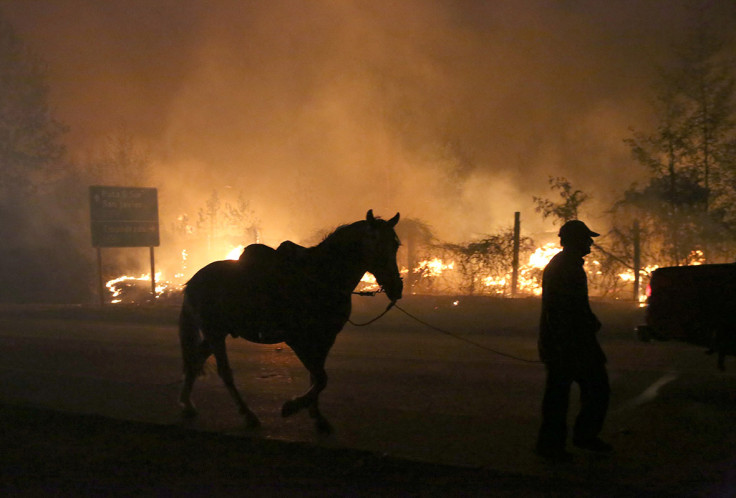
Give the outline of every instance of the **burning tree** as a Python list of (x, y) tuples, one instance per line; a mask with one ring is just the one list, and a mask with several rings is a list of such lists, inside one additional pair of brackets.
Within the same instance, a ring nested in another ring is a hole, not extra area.
[(222, 199), (217, 190), (213, 190), (202, 206), (198, 206), (194, 217), (187, 213), (181, 213), (171, 227), (177, 246), (181, 246), (182, 260), (182, 273), (186, 273), (187, 267), (204, 264), (215, 259), (222, 259), (229, 256), (228, 252), (241, 250), (244, 246), (259, 241), (259, 221), (250, 203), (240, 191), (233, 197)]

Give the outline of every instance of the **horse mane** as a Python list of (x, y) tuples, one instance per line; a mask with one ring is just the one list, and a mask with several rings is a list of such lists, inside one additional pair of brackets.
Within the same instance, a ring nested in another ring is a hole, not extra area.
[(325, 248), (341, 242), (348, 238), (358, 226), (361, 226), (367, 222), (364, 220), (360, 220), (352, 223), (339, 225), (332, 233), (325, 236), (321, 242), (316, 247)]

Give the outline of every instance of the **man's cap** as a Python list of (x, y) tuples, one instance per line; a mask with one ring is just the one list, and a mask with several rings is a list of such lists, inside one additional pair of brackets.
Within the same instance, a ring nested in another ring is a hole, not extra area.
[(559, 237), (568, 239), (570, 238), (593, 237), (598, 237), (600, 234), (589, 229), (585, 223), (579, 220), (570, 220), (561, 227), (559, 231)]

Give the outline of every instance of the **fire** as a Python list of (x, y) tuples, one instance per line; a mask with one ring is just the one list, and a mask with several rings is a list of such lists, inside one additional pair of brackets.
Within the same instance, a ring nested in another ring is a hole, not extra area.
[[(126, 282), (143, 282), (147, 284), (151, 282), (151, 276), (149, 272), (148, 274), (142, 274), (138, 277), (125, 275), (109, 280), (106, 284), (107, 289), (111, 292), (112, 297), (110, 302), (114, 304), (121, 303), (122, 301), (123, 286), (119, 285)], [(155, 277), (156, 284), (154, 289), (157, 299), (169, 286), (169, 282), (160, 282), (161, 276), (161, 272), (156, 272)]]
[(380, 287), (374, 275), (368, 272), (366, 272), (362, 277), (358, 285), (358, 290), (365, 292), (374, 292), (378, 291)]
[(697, 249), (699, 250), (694, 250), (689, 253), (687, 260), (687, 264), (692, 266), (705, 264), (706, 261), (704, 251)]
[(549, 243), (538, 248), (532, 254), (526, 267), (533, 268), (543, 269), (549, 262), (561, 249), (556, 243)]
[[(528, 262), (520, 266), (518, 272), (517, 289), (520, 293), (533, 295), (537, 296), (541, 295), (542, 290), (541, 285), (541, 273), (553, 256), (562, 249), (554, 243), (549, 243), (536, 249), (529, 257)], [(483, 279), (483, 283), (487, 288), (492, 289), (495, 294), (503, 295), (511, 283), (511, 272), (501, 276), (490, 276)]]
[(421, 273), (423, 277), (427, 278), (440, 276), (445, 270), (453, 270), (455, 265), (454, 261), (446, 263), (441, 259), (437, 258), (432, 259), (419, 262), (417, 266), (413, 271), (415, 273)]
[[(468, 269), (453, 260), (429, 255), (427, 258), (414, 264), (412, 268), (401, 268), (400, 272), (405, 281), (410, 283), (414, 292), (436, 294), (455, 294), (464, 292), (468, 281)], [(518, 266), (516, 295), (540, 296), (542, 292), (542, 273), (549, 261), (562, 249), (556, 243), (548, 243), (535, 249), (529, 256), (527, 262)], [(111, 295), (110, 303), (134, 302), (138, 299), (146, 300), (151, 299), (150, 274), (142, 274), (138, 276), (123, 275), (107, 281), (106, 286)], [(475, 274), (470, 275), (472, 282), (471, 292), (477, 292), (488, 295), (507, 296), (511, 295), (512, 277), (511, 268), (499, 271), (490, 269), (475, 270)], [(166, 280), (164, 273), (160, 271), (156, 273), (156, 285), (154, 299), (158, 300), (166, 295), (176, 296), (183, 286), (189, 276), (190, 257), (187, 250), (181, 251), (180, 270)], [(356, 290), (367, 292), (374, 292), (380, 289), (374, 275), (368, 272), (363, 275)], [(221, 252), (226, 260), (238, 260), (244, 249), (245, 245), (239, 245)], [(595, 279), (604, 272), (600, 262), (590, 260), (586, 265), (586, 272)], [(634, 270), (626, 270), (616, 275), (623, 286), (633, 284)], [(641, 302), (646, 299), (643, 291), (646, 284), (646, 276), (658, 268), (656, 264), (640, 269), (643, 280)], [(689, 256), (689, 264), (701, 264), (705, 261), (702, 252), (694, 251)]]
[(238, 260), (245, 247), (244, 245), (239, 245), (229, 251), (225, 259), (230, 260)]
[[(123, 275), (114, 278), (106, 282), (105, 286), (111, 294), (110, 303), (115, 304), (119, 304), (124, 302), (126, 297), (125, 294), (132, 288), (136, 289), (128, 299), (134, 299), (143, 294), (151, 295), (150, 286), (151, 277), (149, 273), (144, 273), (139, 276)], [(189, 255), (185, 248), (181, 253), (181, 271), (174, 273), (173, 281), (165, 279), (162, 271), (157, 271), (155, 275), (155, 284), (154, 295), (155, 299), (160, 299), (166, 292), (176, 292), (181, 290), (185, 281), (188, 266), (187, 263)], [(227, 251), (223, 251), (226, 255), (224, 259), (231, 260), (238, 260), (245, 246), (239, 245)]]

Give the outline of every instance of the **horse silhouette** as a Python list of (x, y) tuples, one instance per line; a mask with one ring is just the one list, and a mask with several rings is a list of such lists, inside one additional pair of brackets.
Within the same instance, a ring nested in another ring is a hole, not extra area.
[(394, 229), (399, 220), (399, 213), (389, 220), (377, 219), (369, 209), (366, 219), (339, 227), (315, 247), (304, 248), (287, 240), (276, 249), (260, 244), (247, 246), (238, 261), (216, 261), (200, 269), (186, 285), (179, 323), (179, 331), (183, 362), (184, 381), (179, 400), (185, 415), (194, 416), (197, 412), (190, 398), (194, 383), (208, 357), (214, 353), (218, 373), (243, 416), (248, 427), (258, 427), (260, 422), (236, 389), (226, 350), (226, 337), (230, 335), (258, 343), (269, 344), (284, 342), (293, 350), (310, 374), (311, 385), (305, 394), (284, 402), (281, 415), (285, 417), (307, 408), (320, 432), (329, 433), (333, 428), (319, 410), (319, 396), (328, 383), (324, 366), (328, 353), (349, 317), (351, 310), (351, 294), (366, 271), (372, 273), (385, 291), (392, 304), (402, 296), (403, 285), (396, 262), (399, 241)]

